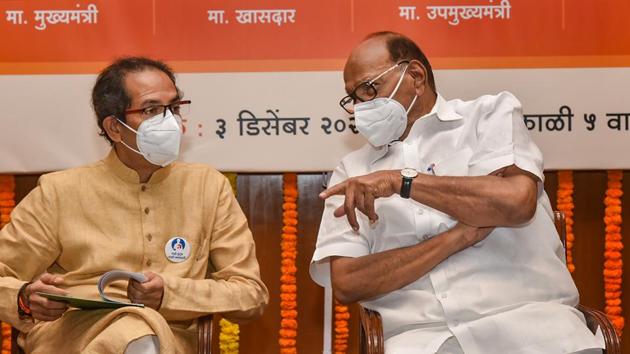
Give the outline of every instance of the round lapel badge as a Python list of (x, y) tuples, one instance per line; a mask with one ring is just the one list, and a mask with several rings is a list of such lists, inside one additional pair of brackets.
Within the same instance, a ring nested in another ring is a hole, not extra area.
[(183, 262), (189, 258), (191, 251), (191, 246), (183, 237), (176, 236), (167, 241), (165, 245), (165, 254), (168, 260), (172, 262), (177, 263)]

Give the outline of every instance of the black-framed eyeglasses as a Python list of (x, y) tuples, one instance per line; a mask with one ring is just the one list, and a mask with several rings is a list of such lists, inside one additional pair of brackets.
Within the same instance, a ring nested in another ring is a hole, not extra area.
[(185, 117), (189, 113), (191, 101), (189, 100), (182, 100), (166, 105), (151, 105), (147, 107), (138, 109), (125, 110), (125, 114), (140, 113), (147, 118), (162, 114), (163, 117), (165, 117), (167, 109), (174, 115), (181, 117)]
[(342, 108), (348, 113), (353, 114), (353, 106), (355, 101), (365, 102), (372, 100), (378, 96), (378, 92), (374, 84), (377, 80), (381, 78), (399, 66), (403, 64), (407, 64), (411, 61), (407, 60), (403, 60), (394, 65), (372, 79), (361, 83), (348, 95), (342, 98), (339, 103)]

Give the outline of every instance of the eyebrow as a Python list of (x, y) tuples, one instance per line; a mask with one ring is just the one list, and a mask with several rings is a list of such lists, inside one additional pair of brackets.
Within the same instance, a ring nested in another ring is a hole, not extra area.
[[(153, 105), (161, 105), (163, 104), (159, 101), (154, 99), (151, 99), (141, 102), (141, 107), (145, 107)], [(177, 94), (174, 98), (169, 101), (169, 104), (171, 104), (181, 100), (181, 98), (179, 94)]]
[(142, 107), (153, 105), (159, 105), (162, 103), (157, 100), (153, 99), (149, 99), (149, 100), (142, 101), (140, 105)]

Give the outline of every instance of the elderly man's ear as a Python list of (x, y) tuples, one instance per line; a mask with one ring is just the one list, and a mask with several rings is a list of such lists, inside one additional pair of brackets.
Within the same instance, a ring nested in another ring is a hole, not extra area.
[(112, 116), (107, 116), (103, 121), (103, 128), (108, 136), (115, 142), (119, 142), (121, 140), (120, 133), (120, 126), (116, 119)]
[(420, 61), (416, 60), (412, 60), (409, 64), (408, 72), (414, 80), (414, 86), (416, 90), (416, 95), (420, 96), (425, 92), (427, 80), (426, 69)]

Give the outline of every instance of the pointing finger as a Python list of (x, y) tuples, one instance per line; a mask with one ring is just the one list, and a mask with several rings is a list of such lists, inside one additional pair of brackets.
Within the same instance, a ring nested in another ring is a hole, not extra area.
[(342, 182), (329, 188), (326, 190), (320, 193), (319, 196), (322, 199), (326, 199), (331, 196), (334, 195), (342, 195), (346, 193), (346, 182)]

